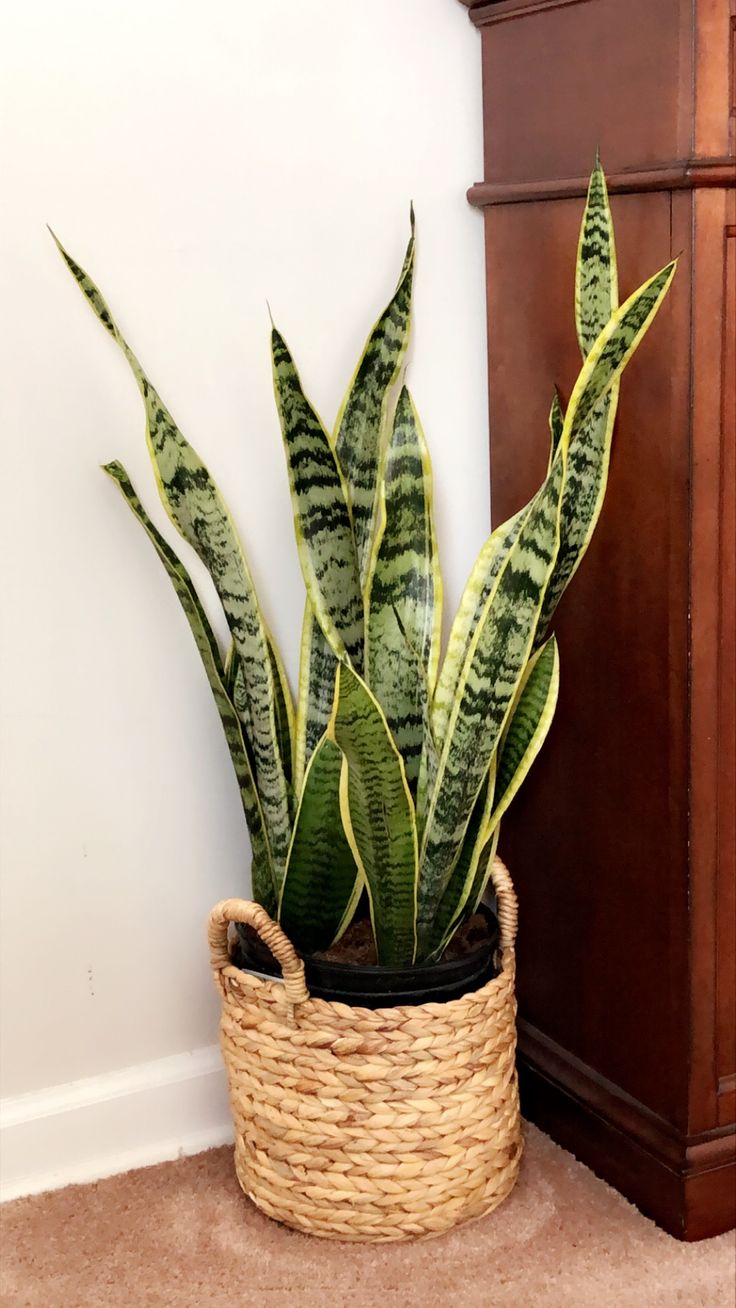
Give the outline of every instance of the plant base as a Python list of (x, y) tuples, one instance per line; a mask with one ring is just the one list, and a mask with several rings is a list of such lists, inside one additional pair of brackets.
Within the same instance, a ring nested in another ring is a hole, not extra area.
[[(304, 959), (306, 983), (312, 997), (373, 1009), (454, 1000), (480, 987), (496, 975), (495, 957), (499, 936), (498, 920), (489, 907), (481, 905), (479, 911), (461, 931), (454, 950), (437, 963), (403, 967), (390, 967), (350, 962), (350, 952), (363, 952), (361, 940), (347, 947), (345, 962), (334, 956), (339, 948), (330, 952), (331, 957), (316, 955)], [(241, 924), (237, 929), (237, 937), (232, 953), (232, 964), (245, 970), (272, 976), (280, 976), (279, 964), (253, 928)]]
[[(435, 1235), (489, 1212), (509, 1194), (517, 1178), (522, 1147), (515, 1062), (516, 1044), (514, 978), (515, 897), (501, 861), (494, 867), (501, 927), (501, 953), (499, 974), (457, 1000), (371, 1008), (311, 998), (305, 984), (304, 966), (281, 930), (258, 905), (226, 900), (211, 913), (209, 930), (212, 964), (222, 1001), (221, 1046), (227, 1070), (235, 1128), (235, 1169), (244, 1192), (268, 1215), (305, 1233), (346, 1241), (383, 1242)], [(227, 926), (234, 921), (253, 925), (281, 965), (283, 978), (254, 975), (231, 964)]]

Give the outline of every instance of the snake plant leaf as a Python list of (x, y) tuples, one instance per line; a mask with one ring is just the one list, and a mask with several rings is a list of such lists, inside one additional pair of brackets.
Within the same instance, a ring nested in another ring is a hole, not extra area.
[(415, 250), (415, 214), (413, 200), (410, 204), (410, 210), (409, 214), (410, 222), (410, 239), (406, 250), (404, 259), (396, 287), (400, 286), (408, 271), (413, 271), (413, 266)]
[(667, 264), (638, 288), (615, 312), (597, 338), (585, 361), (576, 381), (565, 416), (562, 439), (571, 447), (598, 402), (616, 382), (651, 325), (670, 287), (678, 263), (676, 259)]
[(352, 523), (347, 500), (347, 490), (337, 458), (320, 420), (304, 393), (297, 370), (284, 339), (274, 326), (272, 333), (272, 351), (274, 386), (286, 454), (299, 558), (312, 610), (335, 654), (341, 658), (347, 656), (358, 671), (362, 670), (364, 636), (363, 603)]
[(308, 762), (295, 823), (279, 905), (279, 920), (287, 935), (302, 953), (308, 954), (327, 948), (339, 938), (354, 914), (362, 885), (361, 877), (343, 828), (340, 809), (339, 791), (343, 756), (337, 745), (324, 735)]
[(337, 666), (337, 660), (313, 614), (309, 599), (307, 599), (303, 618), (299, 672), (299, 683), (296, 718), (295, 773), (295, 790), (300, 793), (306, 767), (314, 751), (325, 732), (331, 715), (334, 697)]
[[(542, 639), (556, 606), (585, 554), (599, 516), (605, 494), (618, 399), (619, 385), (617, 381), (595, 406), (571, 447), (561, 517), (561, 544), (555, 571), (548, 590), (539, 635)], [(598, 158), (589, 184), (587, 201), (580, 229), (575, 281), (575, 311), (577, 335), (584, 360), (618, 308), (617, 264), (613, 223), (604, 174)], [(558, 403), (550, 415), (553, 453), (556, 447), (564, 419)]]
[(366, 676), (382, 708), (403, 759), (410, 788), (415, 791), (423, 747), (427, 697), (436, 680), (441, 632), (442, 581), (439, 567), (432, 501), (431, 465), (421, 425), (408, 391), (404, 386), (399, 397), (382, 477), (380, 524), (376, 536), (367, 586)]
[(429, 801), (433, 791), (439, 766), (439, 753), (432, 729), (431, 718), (428, 710), (425, 718), (423, 744), (416, 789), (416, 821), (418, 838), (421, 843), (424, 830)]
[(274, 705), (278, 746), (287, 785), (291, 791), (293, 785), (294, 769), (295, 719), (292, 695), (285, 668), (278, 647), (267, 628), (266, 632), (274, 693)]
[(584, 556), (600, 513), (606, 486), (620, 375), (649, 328), (669, 289), (676, 267), (675, 259), (646, 282), (615, 312), (598, 337), (586, 358), (573, 390), (564, 421), (563, 436), (569, 443), (568, 466), (563, 500), (561, 546), (554, 574), (548, 587), (539, 624), (538, 640), (543, 639), (554, 611), (565, 589)]
[(432, 705), (432, 723), (434, 738), (439, 748), (443, 744), (450, 716), (455, 700), (460, 675), (472, 637), (500, 571), (518, 535), (525, 517), (533, 504), (531, 500), (528, 505), (493, 531), (480, 550), (464, 590), (451, 630)]
[[(484, 896), (490, 877), (498, 845), (500, 832), (500, 821), (493, 829), (491, 835), (487, 838), (477, 866), (476, 875), (463, 916), (467, 917), (477, 910)], [(460, 924), (461, 918), (455, 925), (455, 930)]]
[(372, 328), (340, 408), (335, 426), (335, 450), (346, 479), (354, 529), (361, 585), (366, 581), (378, 509), (379, 473), (388, 426), (388, 418), (393, 388), (399, 377), (409, 339), (411, 300), (414, 263), (414, 213), (411, 209), (411, 234), (400, 276), (394, 295)]
[(256, 775), (277, 877), (283, 875), (291, 828), (287, 785), (279, 753), (273, 686), (267, 636), (258, 605), (255, 589), (237, 532), (218, 488), (198, 454), (186, 440), (117, 327), (108, 306), (96, 285), (54, 237), (64, 260), (99, 320), (118, 343), (130, 366), (142, 395), (146, 414), (146, 438), (161, 499), (175, 527), (203, 561), (212, 577), (240, 658), (248, 694), (250, 730), (249, 739), (255, 761)]
[[(267, 638), (274, 692), (274, 704), (278, 751), (291, 801), (293, 807), (293, 792), (294, 714), (290, 688), (279, 653), (268, 632)], [(233, 642), (231, 644), (226, 662), (226, 685), (248, 738), (251, 730), (250, 703), (241, 660)]]
[(555, 392), (549, 414), (550, 450), (548, 465), (548, 472), (557, 450), (562, 433), (564, 422), (564, 416), (558, 392), (555, 389)]
[(555, 609), (586, 552), (602, 509), (607, 484), (612, 442), (618, 403), (619, 385), (617, 380), (591, 411), (570, 445), (567, 476), (563, 497), (561, 544), (557, 564), (546, 595), (538, 638), (543, 638)]
[(413, 664), (419, 710), (423, 734), (416, 789), (415, 808), (418, 841), (421, 841), (421, 836), (428, 797), (431, 793), (437, 773), (439, 757), (432, 729), (430, 697), (424, 665), (418, 653), (411, 643), (399, 613), (395, 608), (394, 613), (400, 635), (405, 644), (410, 667)]
[(468, 907), (474, 911), (479, 895), (477, 880), (489, 863), (489, 843), (503, 815), (525, 779), (544, 742), (554, 714), (559, 686), (559, 653), (554, 635), (529, 660), (506, 728), (490, 769), (487, 783), (481, 790), (474, 806), (459, 856), (439, 906), (428, 942), (429, 960), (440, 958)]
[(171, 580), (180, 603), (189, 622), (196, 645), (206, 672), (222, 724), (239, 787), (242, 805), (250, 834), (253, 857), (252, 877), (254, 897), (271, 913), (276, 908), (276, 879), (265, 819), (255, 782), (253, 771), (240, 720), (225, 687), (226, 676), (217, 641), (187, 570), (147, 515), (122, 463), (115, 461), (104, 466), (104, 471), (115, 481), (132, 512), (146, 532)]
[(578, 339), (583, 359), (590, 353), (597, 339), (618, 307), (618, 281), (614, 229), (605, 176), (598, 156), (590, 179), (585, 207), (579, 235), (575, 277), (575, 314)]
[(233, 700), (235, 676), (237, 669), (237, 657), (234, 644), (231, 639), (224, 663), (224, 676), (223, 683), (229, 698)]
[(494, 756), (487, 777), (476, 798), (458, 856), (439, 904), (431, 927), (421, 950), (427, 961), (432, 962), (441, 958), (464, 913), (477, 876), (479, 862), (485, 848), (494, 794), (496, 765)]
[(241, 661), (233, 642), (228, 653), (225, 665), (225, 685), (242, 725), (246, 744), (250, 741), (251, 730), (250, 705)]
[(479, 855), (474, 858), (474, 875), (470, 889), (457, 915), (446, 930), (444, 948), (465, 920), (475, 913), (484, 897), (491, 874), (494, 859), (497, 851), (500, 832), (500, 821), (485, 834)]
[(338, 668), (335, 708), (329, 731), (345, 757), (339, 794), (344, 828), (367, 889), (379, 964), (409, 965), (414, 961), (416, 948), (415, 932), (418, 852), (413, 806), (401, 758), (379, 704), (363, 680), (343, 662)]
[(500, 747), (493, 807), (490, 819), (490, 830), (497, 825), (524, 781), (545, 740), (553, 719), (559, 691), (559, 653), (556, 640), (553, 635), (530, 659)]
[(559, 519), (566, 451), (564, 433), (558, 454), (542, 489), (536, 496), (491, 590), (468, 648), (447, 729), (424, 832), (418, 896), (419, 947), (423, 949), (434, 918), (436, 905), (443, 895), (460, 850), (470, 816), (504, 728), (530, 652), (544, 594), (555, 560), (559, 543)]

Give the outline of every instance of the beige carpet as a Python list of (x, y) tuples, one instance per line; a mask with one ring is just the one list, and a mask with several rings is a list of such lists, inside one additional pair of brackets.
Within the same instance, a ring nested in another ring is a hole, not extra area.
[(243, 1198), (234, 1179), (229, 1149), (213, 1150), (196, 1157), (133, 1172), (98, 1183), (15, 1201), (0, 1210), (2, 1242), (0, 1303), (6, 1308), (275, 1308), (433, 1308), (673, 1308), (731, 1308), (735, 1303), (735, 1238), (730, 1235), (686, 1246), (665, 1235), (607, 1186), (536, 1130), (528, 1127), (525, 1159), (518, 1187), (502, 1207), (478, 1223), (428, 1242), (388, 1246), (341, 1245), (301, 1236), (271, 1222)]

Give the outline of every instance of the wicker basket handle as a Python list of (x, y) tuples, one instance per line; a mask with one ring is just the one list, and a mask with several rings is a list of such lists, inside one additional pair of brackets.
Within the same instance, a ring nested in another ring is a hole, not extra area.
[(227, 899), (217, 904), (210, 913), (208, 924), (208, 936), (211, 964), (214, 971), (219, 972), (230, 964), (228, 940), (228, 926), (233, 922), (251, 926), (270, 950), (282, 968), (286, 999), (291, 1015), (295, 1006), (310, 997), (305, 981), (304, 964), (279, 925), (273, 921), (263, 907), (255, 902), (238, 899)]
[(497, 855), (493, 861), (491, 872), (491, 878), (497, 897), (497, 914), (500, 926), (500, 943), (502, 949), (513, 949), (517, 933), (518, 913), (517, 897), (508, 870), (502, 860)]

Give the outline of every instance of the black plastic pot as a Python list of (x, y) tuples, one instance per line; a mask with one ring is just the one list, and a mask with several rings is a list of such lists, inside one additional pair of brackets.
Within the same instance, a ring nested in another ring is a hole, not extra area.
[[(480, 987), (497, 974), (494, 958), (498, 943), (499, 928), (495, 914), (482, 903), (477, 911), (486, 917), (490, 928), (489, 938), (462, 958), (407, 967), (371, 966), (335, 962), (308, 957), (304, 959), (306, 981), (312, 997), (368, 1008), (377, 1008), (453, 1000)], [(251, 929), (239, 927), (232, 958), (233, 964), (245, 970), (280, 976), (280, 968), (269, 950)]]

